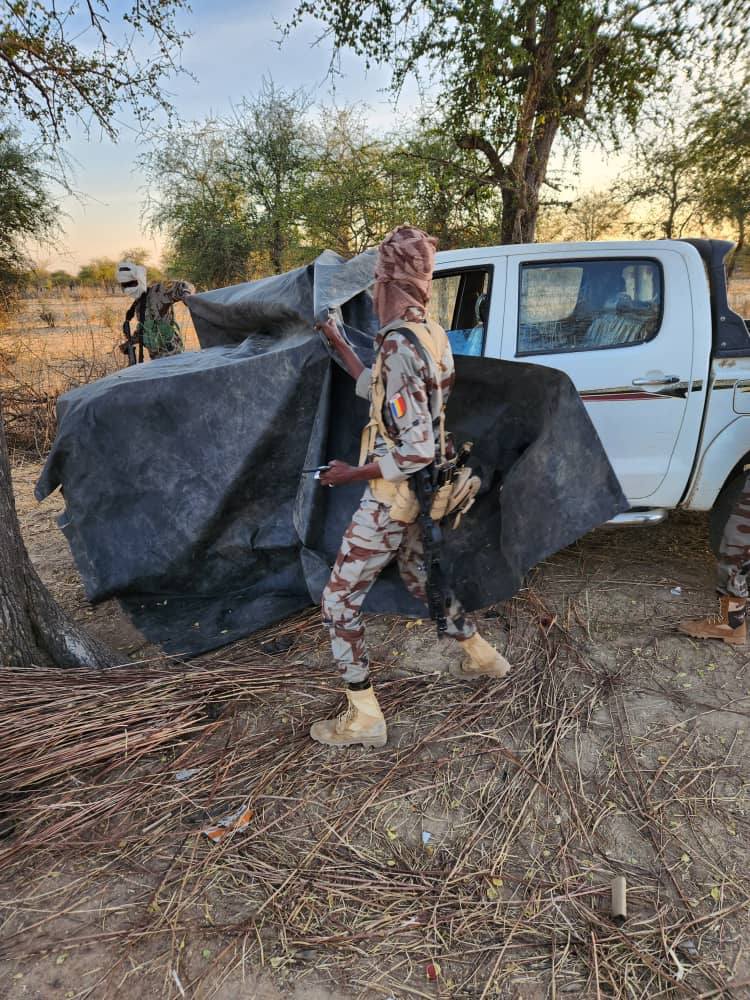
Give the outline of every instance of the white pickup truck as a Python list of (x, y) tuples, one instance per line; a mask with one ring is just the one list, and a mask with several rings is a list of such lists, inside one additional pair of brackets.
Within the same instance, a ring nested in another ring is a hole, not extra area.
[(724, 260), (734, 245), (719, 240), (660, 240), (656, 241), (513, 245), (441, 252), (437, 255), (432, 311), (448, 332), (455, 352), (540, 364), (563, 370), (579, 390), (632, 508), (615, 520), (619, 523), (652, 524), (663, 520), (670, 509), (711, 510), (711, 543), (716, 544), (750, 458), (750, 335), (743, 319), (728, 306)]

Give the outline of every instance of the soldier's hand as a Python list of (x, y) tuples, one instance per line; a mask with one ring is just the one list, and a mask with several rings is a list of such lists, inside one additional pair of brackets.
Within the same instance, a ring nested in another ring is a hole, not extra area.
[(331, 316), (323, 322), (316, 324), (315, 329), (319, 330), (325, 337), (330, 345), (334, 350), (338, 349), (339, 345), (345, 343), (344, 339), (335, 320)]
[(354, 481), (358, 469), (340, 460), (331, 460), (327, 471), (321, 472), (319, 481), (322, 485), (331, 487), (344, 485)]

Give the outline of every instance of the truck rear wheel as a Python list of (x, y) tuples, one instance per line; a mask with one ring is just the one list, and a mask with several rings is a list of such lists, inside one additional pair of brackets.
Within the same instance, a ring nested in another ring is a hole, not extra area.
[(710, 547), (714, 554), (718, 558), (721, 539), (728, 519), (743, 487), (747, 473), (742, 469), (725, 482), (710, 513), (709, 530)]

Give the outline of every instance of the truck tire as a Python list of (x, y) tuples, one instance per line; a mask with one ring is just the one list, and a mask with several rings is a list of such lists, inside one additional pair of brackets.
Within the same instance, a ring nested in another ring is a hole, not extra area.
[(710, 513), (709, 530), (710, 547), (714, 554), (718, 558), (721, 539), (728, 519), (744, 485), (747, 473), (740, 468), (723, 486)]

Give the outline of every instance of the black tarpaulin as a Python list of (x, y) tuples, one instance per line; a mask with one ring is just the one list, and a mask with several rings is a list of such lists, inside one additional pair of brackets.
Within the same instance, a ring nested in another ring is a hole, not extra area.
[[(312, 265), (278, 277), (191, 297), (189, 303), (202, 344), (206, 349), (129, 368), (65, 394), (58, 403), (58, 434), (36, 489), (39, 500), (62, 485), (66, 508), (61, 520), (91, 602), (117, 596), (143, 633), (171, 653), (191, 655), (243, 637), (319, 600), (343, 532), (362, 491), (361, 484), (330, 491), (299, 472), (333, 457), (356, 462), (367, 405), (356, 397), (352, 380), (334, 363), (311, 324), (329, 308), (339, 308), (360, 355), (369, 362), (374, 325), (368, 288), (372, 278), (373, 254), (345, 262), (328, 252)], [(576, 390), (564, 374), (548, 368), (476, 358), (457, 358), (457, 383), (449, 405), (448, 424), (458, 444), (474, 440), (473, 460), (484, 481), (478, 501), (457, 532), (446, 531), (446, 564), (456, 589), (469, 611), (512, 596), (532, 566), (628, 506)], [(364, 609), (422, 615), (391, 567), (375, 585)]]

